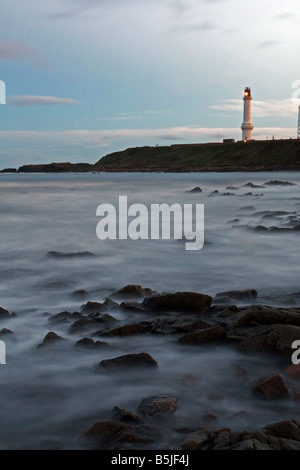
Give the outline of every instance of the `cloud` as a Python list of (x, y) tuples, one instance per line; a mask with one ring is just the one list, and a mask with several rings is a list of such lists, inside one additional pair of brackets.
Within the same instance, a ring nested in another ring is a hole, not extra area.
[(0, 61), (3, 60), (24, 59), (37, 57), (39, 54), (37, 50), (31, 46), (27, 44), (23, 43), (15, 42), (0, 41)]
[(77, 100), (65, 98), (59, 98), (51, 96), (46, 96), (24, 95), (17, 95), (9, 98), (7, 104), (15, 106), (44, 106), (67, 105), (76, 105), (80, 103)]
[[(257, 117), (272, 117), (276, 116), (285, 117), (294, 116), (297, 112), (297, 105), (296, 107), (294, 101), (291, 97), (290, 99), (274, 100), (258, 101), (260, 100), (253, 100), (252, 107), (253, 114)], [(241, 113), (243, 108), (243, 104), (242, 100), (232, 99), (226, 100), (221, 100), (210, 106), (211, 109), (222, 112), (222, 114), (230, 112)]]

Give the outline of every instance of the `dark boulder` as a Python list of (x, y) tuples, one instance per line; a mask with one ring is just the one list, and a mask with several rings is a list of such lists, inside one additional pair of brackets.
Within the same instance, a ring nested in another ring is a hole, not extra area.
[(200, 313), (211, 305), (212, 301), (211, 297), (207, 295), (194, 292), (175, 292), (177, 293), (169, 294), (156, 295), (145, 299), (142, 304), (145, 309), (149, 311), (166, 311), (195, 312)]
[(136, 414), (128, 410), (122, 408), (118, 406), (115, 406), (112, 410), (111, 416), (114, 421), (118, 421), (131, 424), (142, 424), (143, 420)]
[(119, 298), (144, 298), (152, 295), (153, 291), (149, 288), (142, 288), (140, 285), (130, 284), (111, 294), (111, 296)]
[(113, 358), (112, 359), (102, 360), (99, 365), (99, 369), (106, 370), (116, 369), (137, 368), (137, 367), (142, 368), (157, 368), (158, 366), (156, 360), (152, 358), (149, 354), (145, 353), (141, 353), (137, 354), (129, 354)]
[(281, 375), (277, 374), (258, 382), (254, 388), (254, 393), (261, 398), (268, 400), (280, 399), (289, 397), (289, 392), (287, 387)]
[(237, 290), (227, 291), (219, 293), (216, 294), (216, 299), (220, 297), (228, 297), (231, 299), (239, 300), (243, 300), (256, 299), (257, 297), (257, 291), (254, 289), (248, 289), (246, 290)]
[(75, 346), (78, 347), (92, 350), (97, 349), (101, 349), (109, 346), (110, 345), (106, 342), (99, 341), (95, 341), (91, 338), (85, 337), (76, 342)]
[(44, 346), (49, 346), (59, 343), (66, 340), (54, 332), (49, 332), (45, 337), (42, 343), (37, 346), (37, 348), (46, 347)]
[(156, 395), (158, 396), (153, 396), (145, 398), (141, 401), (136, 410), (141, 414), (145, 416), (154, 418), (155, 417), (164, 417), (171, 414), (175, 412), (177, 407), (177, 398), (172, 396), (166, 395)]
[(218, 326), (214, 326), (207, 328), (198, 330), (192, 333), (190, 333), (180, 337), (178, 341), (182, 344), (201, 344), (211, 342), (218, 341), (225, 337), (226, 331), (222, 326), (216, 325)]

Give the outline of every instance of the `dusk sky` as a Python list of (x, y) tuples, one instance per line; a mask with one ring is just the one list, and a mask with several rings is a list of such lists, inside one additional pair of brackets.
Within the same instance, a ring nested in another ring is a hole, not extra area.
[(54, 161), (95, 162), (101, 157), (111, 152), (135, 146), (216, 141), (227, 138), (241, 139), (242, 107), (242, 94), (245, 86), (251, 86), (253, 99), (252, 105), (253, 137), (257, 139), (266, 138), (295, 138), (300, 100), (300, 0), (124, 0), (0, 0), (0, 79), (6, 82), (8, 104), (0, 106), (0, 168), (15, 167), (30, 163), (49, 163)]

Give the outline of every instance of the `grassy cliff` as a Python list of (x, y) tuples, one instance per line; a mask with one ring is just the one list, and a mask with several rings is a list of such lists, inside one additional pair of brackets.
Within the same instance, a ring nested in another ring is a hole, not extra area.
[(131, 148), (105, 156), (92, 166), (92, 171), (233, 171), (286, 170), (300, 170), (300, 140), (291, 140), (255, 141), (245, 143), (241, 142), (226, 144), (211, 143), (207, 144), (160, 146)]

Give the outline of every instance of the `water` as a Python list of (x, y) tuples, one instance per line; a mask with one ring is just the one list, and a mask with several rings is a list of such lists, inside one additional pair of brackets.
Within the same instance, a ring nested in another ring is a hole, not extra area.
[[(299, 172), (278, 173), (167, 173), (33, 175), (29, 174), (0, 175), (0, 216), (1, 220), (0, 257), (0, 305), (19, 316), (0, 325), (14, 331), (14, 337), (5, 338), (7, 346), (7, 366), (0, 366), (1, 388), (0, 448), (46, 448), (58, 445), (63, 448), (80, 448), (84, 445), (80, 437), (93, 422), (109, 418), (113, 405), (134, 409), (143, 397), (158, 393), (173, 393), (179, 398), (178, 421), (183, 422), (211, 413), (219, 417), (219, 424), (241, 429), (261, 426), (282, 418), (295, 417), (295, 405), (290, 400), (278, 406), (255, 400), (249, 387), (235, 373), (235, 367), (245, 364), (245, 356), (241, 355), (231, 346), (206, 346), (197, 350), (179, 345), (173, 336), (144, 336), (110, 339), (111, 349), (95, 352), (76, 351), (74, 344), (82, 335), (69, 335), (65, 325), (50, 327), (44, 314), (79, 310), (83, 302), (72, 295), (75, 290), (84, 289), (90, 293), (87, 300), (102, 301), (112, 292), (130, 283), (138, 284), (160, 291), (190, 290), (212, 295), (225, 290), (255, 288), (259, 294), (258, 303), (277, 304), (279, 295), (285, 296), (299, 291), (299, 231), (262, 234), (242, 226), (285, 226), (300, 215)], [(119, 195), (128, 195), (128, 203), (203, 203), (205, 207), (205, 247), (199, 251), (186, 251), (184, 241), (174, 240), (98, 240), (96, 236), (96, 207), (103, 202), (117, 204)], [(141, 381), (139, 376), (125, 374), (101, 375), (95, 373), (95, 367), (101, 360), (130, 352), (149, 352), (159, 363), (159, 371), (148, 373)], [(253, 379), (283, 366), (275, 358), (247, 356), (248, 372)], [(51, 328), (68, 340), (55, 351), (36, 351), (36, 347)], [(68, 252), (92, 251), (93, 257), (52, 258), (46, 255), (49, 251)], [(293, 186), (268, 186), (264, 189), (243, 187), (248, 182), (259, 184), (275, 179), (297, 183)], [(121, 321), (128, 323), (137, 320), (118, 311), (111, 313)], [(261, 211), (284, 211), (289, 213), (262, 218)], [(196, 186), (201, 186), (203, 193), (186, 193)], [(216, 189), (221, 195), (209, 196)], [(187, 375), (195, 376), (190, 384)], [(227, 223), (238, 218), (240, 223)], [(226, 190), (228, 185), (239, 189)], [(235, 194), (222, 196), (227, 191)], [(242, 411), (238, 418), (231, 417)]]

